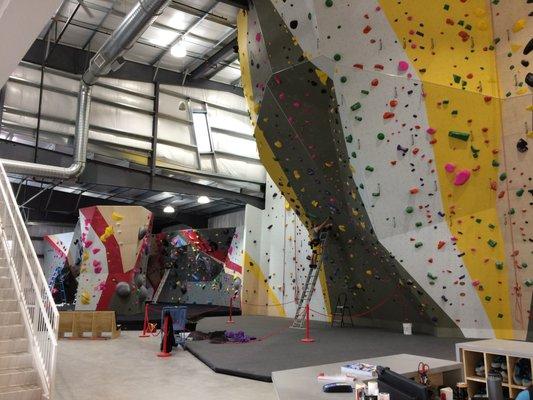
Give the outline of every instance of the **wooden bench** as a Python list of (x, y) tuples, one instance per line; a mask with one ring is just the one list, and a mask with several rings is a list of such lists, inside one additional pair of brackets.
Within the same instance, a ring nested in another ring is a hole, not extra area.
[[(116, 338), (120, 335), (120, 331), (116, 327), (115, 311), (61, 311), (59, 321), (59, 338), (65, 338), (65, 334), (70, 334), (70, 338), (84, 338), (86, 333), (91, 333), (90, 337), (94, 339), (101, 338)], [(109, 334), (104, 336), (104, 332)]]

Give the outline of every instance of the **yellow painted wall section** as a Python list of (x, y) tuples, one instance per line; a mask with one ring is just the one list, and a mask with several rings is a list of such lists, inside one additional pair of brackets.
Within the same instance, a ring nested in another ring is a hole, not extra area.
[(283, 306), (276, 295), (273, 289), (269, 284), (259, 264), (252, 259), (246, 251), (244, 252), (243, 281), (247, 283), (243, 288), (241, 306), (243, 314), (248, 315), (266, 315), (287, 317)]
[[(418, 78), (424, 83), (426, 110), (430, 127), (436, 130), (434, 152), (446, 220), (452, 233), (457, 239), (457, 246), (464, 255), (462, 259), (471, 277), (472, 282), (458, 282), (464, 285), (474, 285), (498, 338), (514, 338), (509, 298), (510, 292), (507, 274), (494, 266), (496, 262), (505, 260), (505, 245), (500, 227), (496, 207), (498, 168), (492, 165), (493, 160), (498, 160), (501, 134), (501, 112), (495, 54), (491, 47), (493, 38), (490, 10), (485, 0), (436, 0), (426, 5), (416, 0), (381, 0), (380, 3), (399, 41), (404, 47), (410, 62), (418, 72)], [(468, 169), (473, 172), (469, 180), (464, 186), (454, 186), (453, 175), (444, 170), (445, 163), (454, 163), (457, 169)], [(448, 137), (449, 130), (470, 133), (468, 142)]]

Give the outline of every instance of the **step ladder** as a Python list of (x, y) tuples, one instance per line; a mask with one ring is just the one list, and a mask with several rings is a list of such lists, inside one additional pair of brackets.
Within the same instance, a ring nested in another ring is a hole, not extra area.
[(328, 230), (324, 232), (321, 232), (319, 238), (320, 242), (317, 248), (317, 252), (316, 264), (310, 267), (309, 273), (308, 273), (302, 294), (299, 300), (293, 323), (291, 328), (303, 329), (305, 325), (306, 313), (306, 308), (309, 304), (313, 294), (319, 275), (322, 262), (322, 256), (327, 238), (328, 234)]
[(334, 311), (331, 322), (331, 327), (333, 327), (335, 323), (340, 323), (340, 326), (343, 327), (344, 323), (345, 316), (348, 316), (352, 327), (354, 326), (352, 316), (350, 312), (350, 308), (347, 305), (347, 301), (348, 297), (346, 293), (342, 293), (338, 295)]

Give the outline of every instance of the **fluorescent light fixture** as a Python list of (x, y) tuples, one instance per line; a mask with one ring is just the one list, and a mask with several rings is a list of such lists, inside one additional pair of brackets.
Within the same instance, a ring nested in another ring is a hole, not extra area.
[(200, 204), (207, 204), (211, 202), (210, 198), (206, 196), (200, 196), (197, 201)]
[(172, 205), (168, 205), (164, 207), (163, 212), (169, 214), (174, 213), (175, 211), (174, 207), (170, 206)]
[(182, 42), (180, 42), (178, 43), (172, 47), (170, 51), (172, 56), (177, 58), (181, 58), (186, 57), (187, 53), (187, 50), (185, 46)]

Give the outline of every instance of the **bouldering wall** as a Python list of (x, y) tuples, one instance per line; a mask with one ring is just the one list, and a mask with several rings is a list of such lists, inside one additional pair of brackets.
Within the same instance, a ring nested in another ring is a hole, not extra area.
[(533, 275), (530, 271), (533, 238), (528, 219), (531, 215), (533, 160), (526, 146), (531, 137), (531, 93), (524, 82), (531, 56), (525, 51), (532, 32), (526, 21), (532, 6), (524, 0), (507, 3), (476, 0), (437, 1), (428, 8), (413, 0), (351, 1), (327, 0), (283, 1), (255, 1), (249, 11), (239, 16), (239, 50), (244, 86), (261, 158), (275, 184), (307, 228), (331, 217), (335, 227), (326, 248), (325, 273), (330, 304), (342, 293), (349, 294), (352, 312), (362, 324), (397, 326), (400, 321), (413, 322), (418, 329), (439, 334), (525, 339), (528, 329)]
[(69, 250), (67, 267), (71, 277), (75, 278), (77, 285), (74, 296), (75, 310), (113, 310), (122, 315), (135, 314), (144, 311), (144, 302), (148, 297), (148, 291), (146, 287), (146, 273), (153, 217), (151, 212), (140, 206), (96, 206), (79, 209), (79, 218)]
[(74, 232), (64, 233), (44, 236), (43, 241), (43, 259), (42, 266), (44, 274), (49, 286), (51, 289), (54, 300), (57, 304), (63, 303), (67, 301), (66, 289), (65, 289), (63, 273), (66, 271), (65, 266), (67, 262), (68, 252), (73, 238)]
[[(308, 231), (290, 207), (287, 201), (281, 194), (272, 180), (267, 177), (266, 187), (265, 210), (261, 210), (252, 206), (248, 205), (245, 212), (245, 234), (243, 272), (242, 305), (242, 313), (248, 315), (263, 315), (293, 317), (307, 277), (311, 255), (311, 250), (308, 244), (309, 240)], [(328, 315), (330, 307), (326, 305), (329, 298), (323, 290), (324, 273), (317, 283), (310, 305), (311, 310), (310, 317), (315, 320), (329, 320)]]
[(241, 259), (242, 255), (242, 227), (235, 228), (201, 229), (187, 229), (155, 235), (155, 241), (154, 250), (149, 260), (148, 279), (155, 294), (153, 300), (160, 303), (181, 304), (196, 304), (222, 306), (228, 307), (233, 296), (233, 306), (239, 308), (242, 273)]

